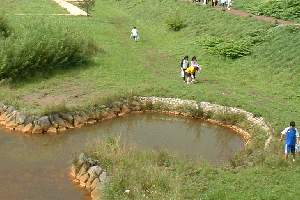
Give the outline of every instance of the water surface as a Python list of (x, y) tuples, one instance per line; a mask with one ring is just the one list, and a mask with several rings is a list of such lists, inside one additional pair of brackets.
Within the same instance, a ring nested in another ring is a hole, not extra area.
[(88, 195), (82, 190), (72, 184), (68, 176), (68, 169), (74, 156), (74, 154), (84, 150), (95, 142), (111, 136), (120, 136), (122, 142), (135, 145), (138, 149), (146, 149), (167, 150), (183, 156), (187, 156), (194, 159), (203, 159), (213, 163), (221, 163), (231, 158), (234, 154), (243, 148), (243, 144), (242, 139), (228, 129), (213, 125), (197, 120), (159, 114), (148, 113), (146, 114), (134, 114), (102, 123), (97, 125), (74, 130), (58, 135), (44, 135), (26, 136), (20, 133), (13, 133), (0, 129), (0, 199), (23, 200), (45, 200), (88, 199)]

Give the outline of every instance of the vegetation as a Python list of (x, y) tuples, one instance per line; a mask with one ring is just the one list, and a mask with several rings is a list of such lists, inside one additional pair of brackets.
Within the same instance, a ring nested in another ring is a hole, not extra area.
[(286, 19), (300, 21), (300, 2), (296, 0), (250, 0), (252, 1), (244, 0), (236, 0), (235, 3), (236, 7), (248, 10), (257, 15), (265, 15), (275, 17), (281, 19)]
[(85, 9), (85, 10), (89, 15), (91, 10), (95, 5), (96, 0), (81, 0), (83, 1), (79, 1), (79, 6)]
[[(299, 173), (295, 173), (294, 166), (281, 160), (276, 157), (267, 157), (263, 154), (255, 155), (256, 159), (260, 157), (264, 159), (263, 163), (258, 160), (255, 166), (244, 168), (238, 162), (238, 166), (215, 167), (208, 164), (179, 159), (166, 152), (145, 152), (139, 151), (131, 146), (125, 146), (121, 144), (118, 138), (109, 138), (104, 142), (98, 143), (96, 150), (93, 145), (93, 150), (88, 154), (92, 157), (100, 160), (102, 166), (110, 172), (110, 177), (109, 182), (105, 185), (102, 198), (111, 200), (116, 199), (172, 199), (176, 200), (189, 199), (253, 199), (284, 199), (293, 197), (299, 195), (299, 191), (295, 182), (300, 178)], [(244, 152), (250, 157), (252, 149), (248, 149)], [(286, 179), (283, 185), (280, 180), (284, 177), (291, 177)], [(231, 162), (237, 164), (238, 157)]]
[(7, 38), (5, 37), (8, 37), (11, 33), (11, 29), (9, 25), (8, 24), (7, 20), (4, 16), (0, 16), (0, 35), (0, 39), (4, 39), (2, 38), (1, 37)]
[(9, 26), (2, 20), (3, 22), (1, 26), (3, 31), (2, 32), (6, 39), (0, 40), (1, 49), (0, 52), (0, 80), (10, 78), (14, 79), (27, 77), (36, 72), (37, 71), (40, 73), (49, 71), (58, 66), (65, 67), (81, 64), (90, 60), (91, 56), (93, 56), (97, 50), (95, 44), (91, 41), (87, 39), (81, 34), (66, 27), (66, 24), (49, 24), (43, 21), (38, 20), (34, 23), (26, 25), (14, 33), (12, 36), (8, 37), (10, 33)]
[[(83, 67), (72, 67), (74, 62), (58, 62), (59, 68), (49, 65), (52, 70), (47, 76), (29, 74), (30, 79), (23, 79), (12, 82), (0, 81), (0, 100), (9, 104), (17, 106), (30, 113), (52, 112), (80, 107), (96, 109), (98, 104), (104, 103), (110, 106), (111, 100), (104, 98), (126, 93), (134, 93), (138, 95), (173, 97), (213, 102), (224, 105), (239, 107), (263, 117), (271, 123), (277, 133), (292, 119), (296, 121), (300, 117), (299, 92), (300, 54), (299, 44), (300, 38), (299, 30), (291, 26), (287, 27), (276, 26), (250, 18), (241, 18), (216, 10), (172, 0), (98, 0), (92, 17), (87, 18), (43, 15), (65, 12), (50, 0), (31, 0), (30, 2), (2, 0), (0, 10), (6, 10), (12, 34), (8, 38), (1, 37), (1, 46), (9, 42), (14, 45), (1, 48), (2, 55), (9, 51), (21, 58), (15, 58), (21, 66), (28, 66), (23, 58), (22, 50), (30, 55), (37, 55), (40, 59), (34, 59), (34, 66), (43, 65), (44, 61), (33, 38), (43, 41), (43, 47), (54, 46), (57, 42), (72, 51), (73, 47), (84, 47), (83, 52), (91, 51), (86, 42), (81, 43), (82, 37), (77, 35), (78, 30), (88, 38), (93, 38), (105, 51), (100, 55), (96, 55), (94, 62), (84, 63)], [(256, 142), (231, 161), (230, 166), (214, 167), (192, 162), (181, 161), (165, 153), (141, 153), (133, 151), (119, 153), (108, 148), (97, 151), (95, 155), (104, 160), (114, 177), (112, 182), (106, 187), (106, 199), (138, 199), (162, 197), (169, 199), (291, 199), (300, 195), (296, 184), (299, 179), (299, 161), (293, 164), (281, 160), (282, 144), (276, 141), (272, 145), (269, 151), (262, 150), (266, 137), (264, 132), (243, 122), (243, 116), (215, 116), (211, 113), (204, 115), (201, 110), (196, 111), (190, 110), (193, 116), (217, 117), (221, 120), (237, 124), (251, 133)], [(196, 56), (203, 67), (203, 71), (197, 78), (200, 83), (188, 86), (183, 83), (179, 76), (179, 60), (185, 55)], [(187, 26), (179, 31), (170, 31), (166, 23), (175, 10)], [(49, 25), (51, 34), (52, 28), (59, 24), (66, 25), (75, 32), (65, 35), (65, 31), (52, 33), (56, 36), (64, 36), (68, 41), (57, 40), (45, 31)], [(137, 44), (128, 39), (132, 25), (137, 26), (141, 33), (141, 39)], [(36, 14), (40, 15), (18, 16), (17, 13)], [(131, 191), (128, 197), (123, 193), (125, 188)], [(79, 51), (75, 51), (75, 55), (85, 55)], [(85, 59), (74, 59), (80, 64)], [(50, 42), (45, 42), (43, 36), (48, 38)], [(11, 62), (14, 70), (19, 68)], [(5, 73), (10, 74), (14, 72), (9, 70)], [(154, 104), (147, 107), (155, 108)]]
[(170, 30), (177, 31), (178, 31), (185, 27), (186, 25), (184, 21), (180, 15), (179, 15), (177, 11), (174, 15), (173, 12), (168, 18), (166, 21), (167, 24)]

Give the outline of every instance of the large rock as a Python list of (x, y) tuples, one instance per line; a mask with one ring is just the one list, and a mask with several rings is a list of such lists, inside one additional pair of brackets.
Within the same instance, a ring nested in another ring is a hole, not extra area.
[(79, 178), (79, 177), (86, 173), (87, 173), (87, 171), (89, 167), (87, 164), (83, 164), (80, 169), (76, 177), (78, 180)]
[(37, 120), (37, 124), (44, 130), (42, 131), (46, 131), (51, 127), (51, 123), (48, 116), (44, 116), (42, 117)]
[(101, 167), (99, 166), (93, 166), (89, 168), (88, 173), (89, 173), (91, 177), (99, 177), (99, 176), (102, 172), (103, 171)]
[(74, 115), (74, 126), (78, 128), (82, 127), (87, 121), (87, 116), (83, 114), (78, 114)]
[(73, 126), (74, 122), (74, 118), (72, 114), (68, 113), (59, 113), (59, 116), (67, 122), (72, 126)]
[(100, 185), (94, 189), (91, 193), (91, 196), (93, 200), (100, 200), (101, 198), (101, 194), (102, 188)]
[(26, 121), (27, 116), (23, 113), (19, 112), (16, 114), (16, 116), (15, 120), (18, 125), (24, 124)]
[(43, 133), (43, 129), (40, 125), (36, 124), (36, 126), (35, 124), (32, 130), (32, 134), (39, 134)]
[(33, 129), (33, 125), (34, 124), (30, 123), (28, 124), (24, 127), (23, 127), (21, 131), (24, 133), (31, 133)]
[(89, 178), (89, 175), (90, 174), (86, 173), (84, 174), (79, 177), (80, 185), (83, 187), (85, 187), (86, 183), (87, 182)]
[(93, 190), (98, 186), (101, 184), (99, 178), (95, 178), (92, 183), (90, 187), (91, 190)]
[(100, 180), (100, 182), (105, 183), (107, 179), (107, 173), (108, 172), (104, 171), (100, 174), (99, 178)]

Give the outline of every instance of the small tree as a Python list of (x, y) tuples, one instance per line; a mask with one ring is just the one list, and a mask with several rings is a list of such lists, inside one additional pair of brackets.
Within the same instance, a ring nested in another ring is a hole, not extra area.
[(83, 0), (79, 1), (79, 3), (80, 7), (84, 8), (88, 15), (90, 14), (90, 10), (93, 9), (91, 8), (95, 6), (95, 1), (97, 0)]

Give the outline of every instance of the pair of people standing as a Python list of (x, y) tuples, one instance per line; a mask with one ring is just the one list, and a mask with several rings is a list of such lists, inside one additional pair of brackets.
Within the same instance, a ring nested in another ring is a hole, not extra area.
[(194, 83), (196, 78), (196, 72), (201, 72), (202, 69), (200, 65), (198, 64), (197, 59), (195, 56), (193, 56), (191, 61), (189, 64), (189, 60), (188, 56), (184, 56), (184, 57), (181, 61), (180, 65), (181, 69), (181, 76), (186, 83), (189, 84)]

